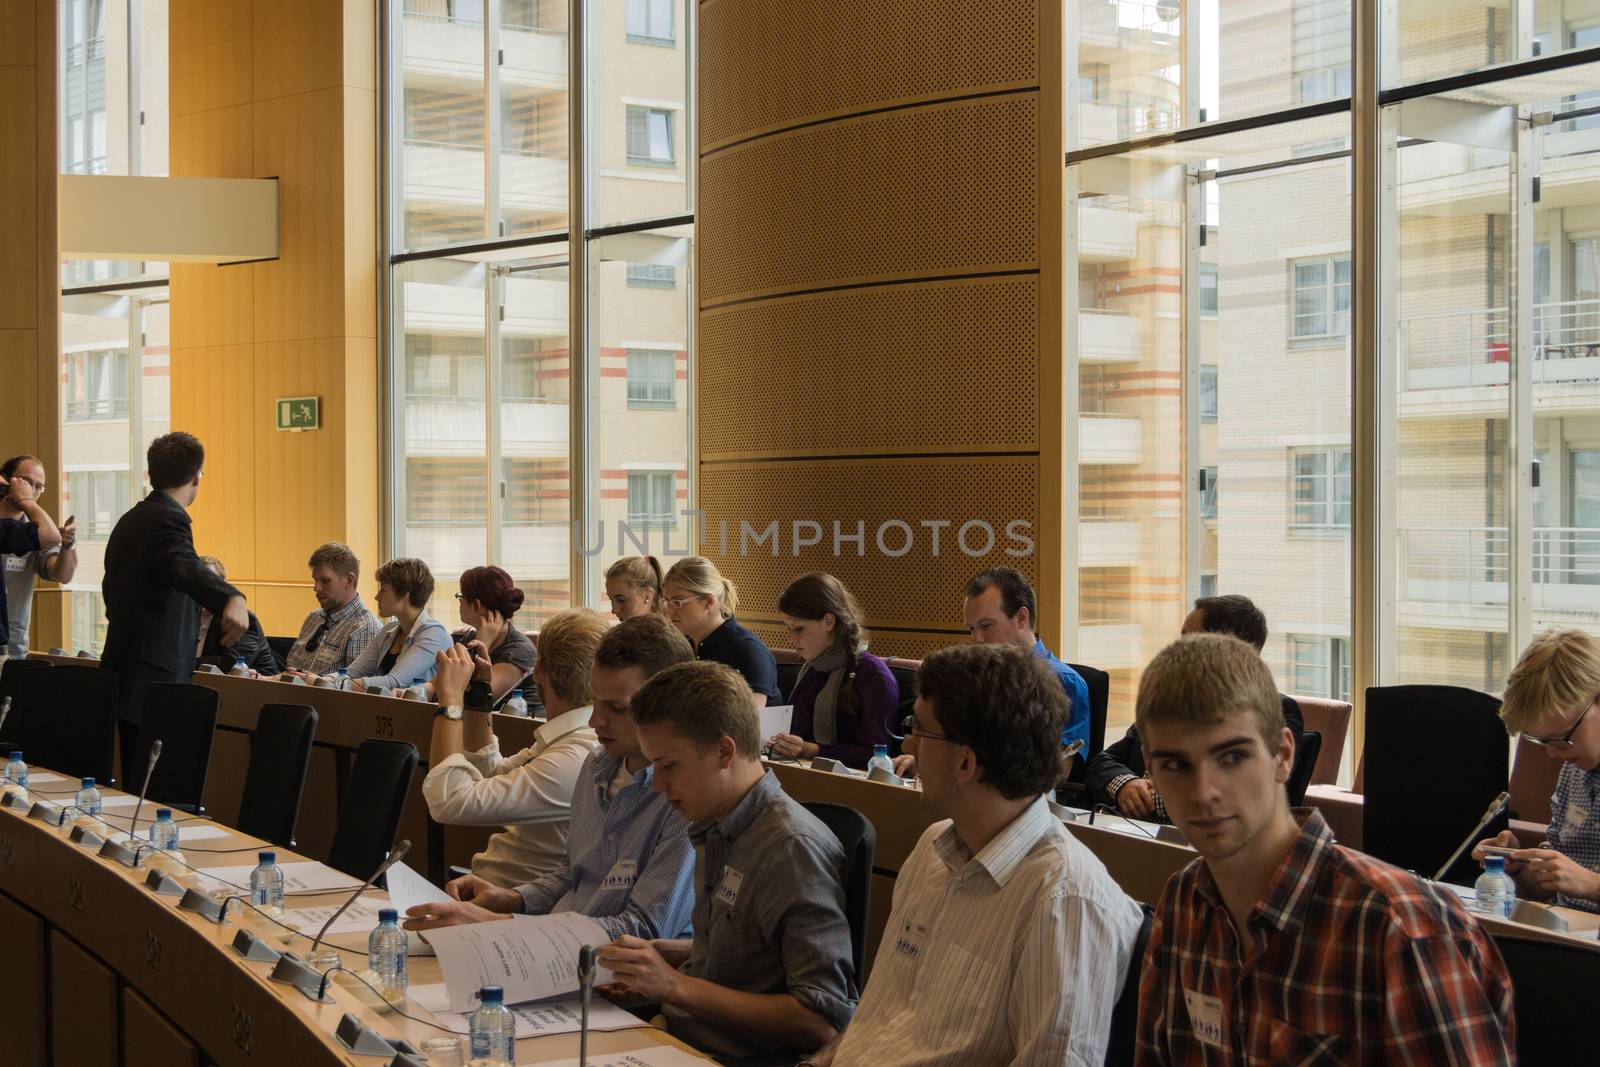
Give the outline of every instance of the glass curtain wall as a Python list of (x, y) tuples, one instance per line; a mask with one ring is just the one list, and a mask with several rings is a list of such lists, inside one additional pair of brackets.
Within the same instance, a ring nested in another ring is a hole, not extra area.
[[(574, 10), (568, 0), (389, 0), (386, 7), (390, 297), (390, 556), (420, 556), (436, 574), (435, 611), (450, 620), (462, 570), (490, 562), (505, 567), (528, 595), (518, 625), (534, 631), (548, 615), (578, 601), (606, 609), (600, 572), (619, 553), (660, 550), (688, 505), (688, 366), (693, 226), (690, 199), (690, 5), (680, 0), (586, 0)], [(573, 94), (569, 71), (576, 42), (589, 91)], [(580, 211), (570, 211), (573, 177), (579, 179)]]
[[(79, 566), (65, 593), (71, 649), (100, 652), (105, 630), (101, 586), (104, 544), (117, 519), (147, 491), (143, 455), (150, 440), (169, 429), (169, 350), (167, 264), (163, 262), (68, 261), (62, 263), (61, 329), (61, 470), (47, 472), (60, 503), (58, 519), (77, 516)], [(63, 174), (167, 175), (167, 0), (58, 0), (60, 164)]]
[[(1079, 0), (1067, 6), (1077, 34), (1067, 180), (1078, 207), (1064, 238), (1080, 284), (1069, 289), (1066, 360), (1077, 389), (1075, 568), (1065, 591), (1076, 625), (1074, 657), (1113, 672), (1111, 722), (1130, 719), (1141, 666), (1174, 635), (1192, 597), (1215, 592), (1248, 594), (1269, 617), (1268, 665), (1292, 694), (1359, 701), (1360, 685), (1441, 682), (1498, 692), (1519, 649), (1542, 627), (1577, 626), (1600, 632), (1600, 386), (1600, 171), (1600, 4), (1244, 0), (1155, 3)], [(1357, 15), (1381, 21), (1371, 112), (1352, 115)], [(1380, 202), (1366, 205), (1352, 152), (1352, 120), (1379, 127)], [(1355, 440), (1354, 368), (1378, 366), (1376, 439)], [(1356, 330), (1362, 268), (1379, 270), (1388, 295), (1372, 342)], [(1376, 263), (1358, 262), (1354, 219), (1379, 217)], [(1357, 458), (1375, 457), (1377, 507), (1363, 506)], [(1368, 616), (1354, 613), (1356, 580), (1376, 574)], [(1357, 561), (1356, 532), (1373, 532), (1377, 559)], [(1353, 650), (1376, 646), (1377, 660), (1359, 677)]]

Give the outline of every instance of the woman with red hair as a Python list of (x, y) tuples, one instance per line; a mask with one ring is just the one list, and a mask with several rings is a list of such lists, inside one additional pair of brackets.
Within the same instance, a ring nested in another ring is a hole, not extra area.
[(509, 573), (496, 565), (470, 568), (461, 575), (457, 596), (460, 618), (470, 631), (456, 633), (459, 641), (463, 636), (479, 665), (474, 679), (488, 684), (492, 694), (492, 706), (498, 706), (512, 690), (518, 688), (534, 667), (535, 649), (531, 640), (514, 625), (514, 619), (525, 599), (523, 591), (515, 585)]

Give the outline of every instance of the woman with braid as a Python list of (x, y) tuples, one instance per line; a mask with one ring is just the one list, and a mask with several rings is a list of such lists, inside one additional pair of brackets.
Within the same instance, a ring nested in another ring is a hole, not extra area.
[(663, 574), (661, 566), (655, 556), (622, 556), (605, 571), (605, 592), (613, 614), (621, 621), (652, 613), (666, 616), (667, 610), (662, 590)]
[(793, 707), (790, 733), (777, 734), (772, 740), (772, 754), (785, 758), (829, 757), (862, 769), (873, 754), (873, 745), (890, 743), (890, 730), (900, 699), (896, 680), (883, 660), (867, 651), (861, 611), (851, 593), (834, 576), (813, 572), (794, 581), (779, 598), (777, 607), (797, 651), (805, 661), (789, 699)]

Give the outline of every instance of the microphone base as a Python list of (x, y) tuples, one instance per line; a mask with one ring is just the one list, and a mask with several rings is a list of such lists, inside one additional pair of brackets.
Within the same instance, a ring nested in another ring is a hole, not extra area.
[(358, 1055), (393, 1057), (399, 1054), (421, 1056), (420, 1052), (403, 1039), (388, 1039), (366, 1026), (352, 1014), (346, 1013), (341, 1019), (334, 1033), (336, 1040), (351, 1053)]
[(30, 819), (44, 822), (49, 825), (59, 827), (63, 823), (65, 809), (56, 807), (43, 801), (36, 801), (29, 810), (28, 815)]
[(231, 946), (236, 953), (248, 961), (276, 963), (280, 960), (284, 953), (270, 946), (266, 941), (250, 931), (240, 929), (236, 935)]
[(112, 859), (129, 867), (137, 867), (139, 855), (135, 850), (120, 842), (112, 840), (106, 840), (98, 853), (100, 857)]
[(182, 897), (189, 891), (170, 875), (158, 870), (150, 870), (145, 883), (146, 887), (163, 896)]
[(222, 925), (225, 917), (224, 905), (202, 892), (191, 888), (185, 890), (178, 906), (180, 910), (190, 911), (200, 915), (215, 924)]
[(321, 1003), (333, 1003), (333, 998), (324, 993), (319, 997), (318, 993), (323, 981), (323, 975), (315, 970), (290, 952), (284, 952), (278, 958), (269, 977), (272, 981), (290, 985), (295, 988), (309, 999)]
[(103, 847), (105, 842), (99, 835), (80, 824), (72, 828), (69, 834), (70, 841), (83, 847), (97, 849)]

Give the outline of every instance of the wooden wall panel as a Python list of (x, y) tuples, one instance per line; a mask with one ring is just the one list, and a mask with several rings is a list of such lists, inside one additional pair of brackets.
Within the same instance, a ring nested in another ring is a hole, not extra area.
[(44, 1064), (47, 1052), (48, 973), (46, 927), (42, 917), (0, 893), (0, 944), (5, 944), (6, 992), (0, 999), (0, 1033), (3, 1037), (8, 1061), (20, 1065)]
[(271, 99), (333, 88), (343, 83), (344, 18), (347, 5), (326, 0), (254, 0), (253, 66), (255, 99)]
[[(169, 114), (174, 118), (181, 115), (247, 103), (252, 100), (253, 54), (253, 14), (251, 0), (169, 0)], [(169, 134), (175, 148), (178, 138), (175, 126)]]
[(38, 329), (39, 280), (37, 270), (40, 237), (38, 192), (39, 188), (38, 162), (34, 152), (37, 139), (36, 67), (31, 65), (0, 66), (0, 187), (6, 194), (0, 197), (0, 233), (5, 234), (5, 253), (0, 258), (0, 328)]
[(123, 1059), (121, 1067), (200, 1067), (200, 1052), (193, 1040), (179, 1030), (134, 989), (124, 986), (123, 995)]
[(53, 1067), (120, 1067), (118, 986), (116, 974), (96, 957), (58, 930), (50, 932), (50, 966), (52, 1061)]

